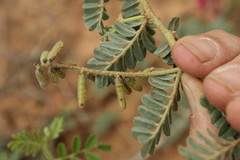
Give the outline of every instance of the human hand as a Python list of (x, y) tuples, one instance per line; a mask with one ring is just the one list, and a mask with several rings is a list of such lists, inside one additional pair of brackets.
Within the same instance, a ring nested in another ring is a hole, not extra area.
[(212, 105), (225, 112), (229, 122), (236, 130), (240, 131), (240, 38), (220, 30), (215, 30), (203, 34), (191, 36), (187, 36), (177, 41), (173, 47), (172, 54), (173, 59), (177, 66), (181, 68), (185, 72), (182, 77), (182, 84), (191, 108), (192, 115), (191, 120), (191, 132), (207, 130), (205, 129), (210, 127), (213, 131), (217, 129), (213, 126), (212, 126), (207, 112), (199, 103), (200, 96), (204, 94)]

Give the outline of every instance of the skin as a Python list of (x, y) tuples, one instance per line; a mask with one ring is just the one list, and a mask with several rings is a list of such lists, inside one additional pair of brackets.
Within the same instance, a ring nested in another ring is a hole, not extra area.
[(199, 97), (204, 94), (212, 105), (225, 112), (226, 112), (228, 122), (237, 130), (240, 131), (240, 38), (221, 30), (214, 30), (198, 35), (184, 37), (177, 41), (173, 47), (172, 54), (173, 59), (177, 66), (181, 68), (184, 72), (182, 77), (183, 89), (184, 89), (192, 111), (191, 124), (191, 132), (202, 131), (207, 128), (211, 128), (214, 132), (216, 129), (209, 121), (209, 117), (204, 108), (199, 105)]

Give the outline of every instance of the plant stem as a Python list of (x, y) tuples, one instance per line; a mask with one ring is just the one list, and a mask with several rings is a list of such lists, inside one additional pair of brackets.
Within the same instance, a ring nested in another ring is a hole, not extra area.
[(172, 48), (176, 41), (174, 37), (170, 31), (166, 28), (162, 22), (155, 14), (148, 3), (147, 0), (140, 0), (140, 2), (142, 6), (143, 10), (144, 8), (145, 13), (156, 27), (159, 29), (164, 36), (167, 42), (171, 48)]
[(129, 77), (149, 77), (165, 75), (173, 73), (176, 73), (180, 71), (180, 69), (178, 68), (167, 69), (162, 71), (158, 71), (146, 72), (143, 71), (139, 72), (125, 72), (107, 71), (103, 71), (91, 69), (88, 68), (75, 66), (63, 64), (41, 64), (43, 65), (38, 65), (35, 67), (40, 69), (43, 68), (59, 68), (64, 69), (75, 70), (80, 72), (84, 72), (88, 74), (96, 75), (111, 76), (118, 77), (116, 76)]

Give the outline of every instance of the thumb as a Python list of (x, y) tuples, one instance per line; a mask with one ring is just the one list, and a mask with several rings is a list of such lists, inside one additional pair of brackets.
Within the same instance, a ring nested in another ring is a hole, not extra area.
[(182, 76), (181, 81), (182, 79), (182, 85), (188, 102), (190, 107), (191, 112), (190, 121), (190, 135), (193, 137), (195, 137), (197, 132), (199, 131), (203, 134), (207, 136), (208, 136), (207, 131), (207, 129), (217, 134), (217, 128), (211, 124), (210, 117), (210, 116), (208, 113), (207, 109), (206, 109), (200, 105), (199, 101), (201, 96), (203, 95), (203, 86), (201, 81), (195, 78), (188, 74), (184, 73)]

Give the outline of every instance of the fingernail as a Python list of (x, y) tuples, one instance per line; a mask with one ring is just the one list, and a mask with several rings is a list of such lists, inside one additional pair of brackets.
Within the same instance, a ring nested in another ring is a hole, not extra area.
[(202, 63), (208, 62), (209, 61), (213, 59), (214, 59), (219, 52), (219, 48), (217, 44), (211, 39), (206, 37), (198, 37), (193, 36), (186, 38), (182, 43), (186, 48), (186, 49), (199, 58)]
[(227, 65), (218, 69), (217, 69), (211, 73), (211, 75), (209, 77), (220, 83), (229, 89), (232, 94), (233, 92), (233, 95), (237, 95), (240, 94), (240, 64), (235, 64), (233, 65)]

